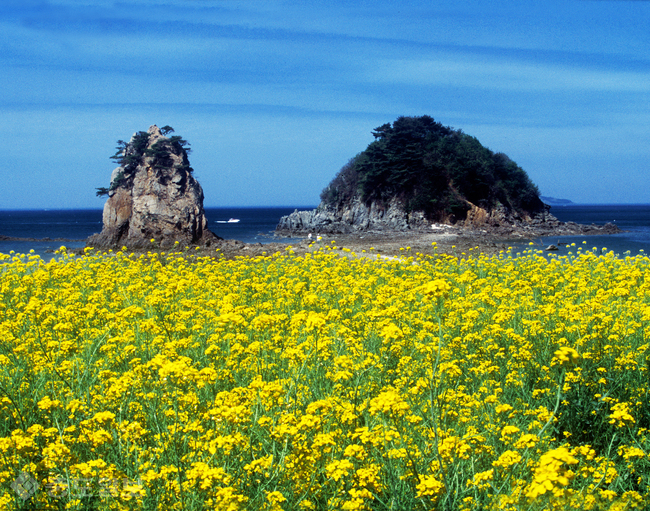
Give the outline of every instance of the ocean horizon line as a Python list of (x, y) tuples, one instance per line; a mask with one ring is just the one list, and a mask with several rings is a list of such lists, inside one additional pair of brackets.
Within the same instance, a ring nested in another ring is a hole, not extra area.
[[(56, 211), (103, 211), (103, 206), (101, 207), (80, 207), (72, 208), (74, 207), (54, 208), (0, 208), (0, 212), (33, 212)], [(291, 208), (302, 209), (300, 208), (309, 209), (314, 209), (318, 207), (318, 205), (297, 205), (261, 206), (204, 206), (204, 209), (286, 209)]]
[[(0, 212), (21, 212), (68, 211), (103, 211), (103, 206), (99, 207), (50, 207), (40, 208), (36, 207), (20, 208), (0, 208)], [(239, 206), (235, 205), (221, 206), (216, 206), (204, 205), (204, 209), (285, 209), (289, 208), (302, 209), (315, 209), (319, 205), (295, 205), (290, 204), (286, 205), (249, 205)], [(579, 202), (572, 202), (568, 204), (555, 204), (549, 205), (553, 208), (563, 208), (579, 206), (618, 207), (616, 206), (641, 206), (645, 207), (650, 206), (650, 202), (644, 203), (639, 203), (633, 202), (627, 203), (621, 202), (615, 203)]]

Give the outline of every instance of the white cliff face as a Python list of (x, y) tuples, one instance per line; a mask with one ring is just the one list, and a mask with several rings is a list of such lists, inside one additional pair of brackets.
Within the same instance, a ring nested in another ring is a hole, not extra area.
[[(133, 159), (114, 170), (111, 177), (111, 186), (108, 199), (104, 207), (102, 232), (89, 238), (88, 245), (98, 248), (113, 247), (145, 248), (151, 246), (151, 239), (155, 240), (156, 245), (164, 248), (172, 246), (177, 241), (183, 244), (208, 244), (217, 237), (209, 231), (203, 207), (203, 192), (201, 186), (192, 175), (186, 151), (178, 144), (172, 144), (156, 125), (149, 127), (146, 147), (139, 158)], [(124, 155), (135, 154), (136, 133), (125, 149)], [(158, 153), (152, 156), (151, 151)]]

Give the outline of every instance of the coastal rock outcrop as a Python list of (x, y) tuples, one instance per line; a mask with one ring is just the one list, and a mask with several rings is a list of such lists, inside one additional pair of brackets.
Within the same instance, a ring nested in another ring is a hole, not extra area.
[(280, 219), (275, 232), (281, 235), (298, 235), (303, 233), (346, 234), (369, 232), (392, 232), (427, 231), (439, 229), (441, 224), (461, 229), (467, 233), (488, 234), (501, 238), (556, 234), (610, 233), (619, 231), (615, 225), (587, 226), (561, 222), (549, 212), (551, 207), (542, 201), (538, 190), (524, 170), (503, 153), (495, 153), (480, 144), (476, 138), (436, 122), (429, 116), (399, 117), (392, 125), (387, 123), (372, 131), (375, 141), (349, 161), (322, 192), (320, 205), (312, 211), (296, 211)]
[(295, 236), (303, 233), (350, 234), (369, 232), (423, 232), (439, 229), (441, 224), (479, 235), (492, 235), (499, 238), (516, 238), (550, 234), (607, 234), (619, 231), (615, 225), (589, 226), (561, 222), (549, 212), (551, 207), (542, 201), (538, 190), (524, 170), (503, 153), (494, 153), (475, 138), (459, 130), (444, 126), (426, 115), (419, 117), (399, 117), (393, 124), (385, 124), (372, 131), (375, 141), (349, 161), (322, 192), (320, 205), (312, 211), (296, 211), (280, 219), (276, 229), (277, 234)]
[(359, 200), (355, 200), (351, 205), (344, 207), (338, 207), (322, 203), (315, 210), (301, 211), (296, 210), (289, 215), (280, 218), (276, 231), (294, 233), (298, 232), (349, 233), (360, 231), (405, 231), (413, 228), (424, 227), (428, 224), (421, 212), (407, 213), (397, 199), (395, 199), (384, 205), (374, 202), (368, 205)]
[(87, 245), (97, 248), (114, 248), (124, 246), (137, 249), (151, 247), (153, 239), (156, 246), (167, 248), (178, 242), (184, 245), (209, 245), (220, 238), (208, 230), (208, 225), (203, 206), (203, 189), (192, 174), (193, 170), (189, 164), (187, 142), (176, 135), (169, 138), (165, 135), (173, 131), (169, 126), (162, 130), (153, 124), (146, 132), (142, 131), (134, 134), (128, 143), (119, 140), (118, 151), (114, 157), (121, 164), (112, 172), (110, 188), (98, 188), (98, 195), (108, 195), (103, 212), (103, 230), (87, 239)]
[[(425, 211), (408, 211), (397, 198), (392, 198), (386, 206), (374, 201), (368, 205), (356, 198), (351, 205), (336, 207), (322, 202), (315, 210), (297, 211), (280, 218), (276, 231), (281, 234), (292, 234), (309, 232), (335, 234), (344, 234), (369, 231), (376, 232), (386, 231), (399, 232), (428, 230), (438, 224), (427, 219)], [(531, 214), (520, 214), (499, 206), (489, 211), (468, 202), (468, 210), (464, 219), (460, 220), (452, 216), (442, 219), (442, 223), (453, 224), (460, 227), (490, 229), (508, 229), (528, 225), (543, 228), (554, 228), (562, 224), (545, 209)]]
[(555, 235), (561, 236), (578, 235), (594, 235), (615, 234), (623, 231), (614, 223), (584, 225), (573, 222), (561, 222), (546, 209), (532, 214), (519, 214), (508, 210), (501, 206), (489, 211), (471, 204), (466, 218), (461, 221), (443, 221), (442, 225), (428, 220), (423, 212), (407, 212), (396, 198), (385, 208), (373, 203), (369, 206), (357, 201), (350, 207), (338, 209), (322, 203), (315, 209), (294, 212), (281, 218), (276, 229), (276, 234), (292, 236), (309, 233), (332, 234), (378, 233), (437, 232), (443, 227), (454, 225), (455, 232), (463, 231), (468, 235), (491, 235), (500, 239)]
[(430, 116), (400, 117), (392, 124), (387, 123), (373, 130), (374, 142), (348, 162), (321, 193), (321, 203), (313, 212), (296, 212), (281, 219), (277, 227), (278, 233), (306, 231), (340, 233), (363, 231), (401, 231), (426, 228), (435, 223), (442, 223), (474, 227), (537, 222), (545, 223), (557, 221), (548, 212), (548, 207), (540, 199), (538, 189), (530, 180), (525, 171), (503, 153), (495, 153), (480, 144), (476, 138), (436, 122)]

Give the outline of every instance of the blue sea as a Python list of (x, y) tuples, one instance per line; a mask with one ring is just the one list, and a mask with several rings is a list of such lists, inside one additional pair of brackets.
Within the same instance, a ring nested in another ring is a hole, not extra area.
[[(26, 210), (0, 211), (0, 235), (15, 237), (40, 239), (35, 241), (0, 240), (0, 253), (27, 253), (32, 250), (46, 259), (52, 258), (52, 252), (63, 245), (69, 248), (79, 248), (85, 246), (85, 238), (102, 230), (102, 211), (98, 209), (82, 209), (78, 210)], [(598, 225), (613, 222), (626, 231), (620, 234), (604, 236), (588, 236), (548, 237), (535, 240), (540, 248), (552, 244), (560, 245), (560, 254), (575, 249), (563, 244), (575, 243), (582, 246), (582, 241), (587, 240), (586, 248), (609, 249), (622, 256), (627, 252), (634, 255), (643, 250), (650, 255), (650, 205), (571, 205), (567, 206), (554, 206), (551, 211), (559, 220)], [(250, 243), (267, 243), (278, 240), (272, 235), (281, 216), (286, 215), (297, 209), (312, 209), (313, 205), (293, 207), (236, 208), (206, 208), (209, 227), (215, 234), (227, 239), (235, 239)], [(230, 218), (239, 219), (238, 223), (227, 223)], [(528, 246), (517, 243), (517, 249)]]
[[(539, 238), (535, 240), (538, 244), (538, 248), (544, 248), (551, 244), (558, 246), (560, 250), (556, 253), (565, 254), (569, 251), (575, 253), (578, 245), (589, 249), (596, 248), (601, 251), (613, 251), (620, 256), (635, 255), (642, 251), (650, 256), (650, 204), (643, 205), (579, 205), (553, 206), (550, 212), (559, 220), (565, 222), (572, 221), (581, 224), (589, 224), (603, 225), (609, 222), (616, 224), (623, 232), (618, 234), (599, 236), (556, 236)], [(575, 243), (577, 247), (570, 247), (571, 243)], [(584, 246), (583, 241), (587, 242)]]
[[(0, 210), (0, 236), (40, 239), (37, 241), (0, 240), (0, 253), (27, 253), (31, 250), (45, 259), (50, 259), (53, 252), (63, 246), (70, 248), (80, 248), (85, 246), (85, 239), (102, 230), (102, 209), (79, 209), (76, 210)], [(273, 234), (280, 217), (291, 213), (296, 209), (312, 209), (316, 206), (300, 206), (296, 207), (219, 208), (205, 208), (210, 230), (224, 239), (234, 239), (249, 243), (268, 243), (279, 240)], [(228, 223), (229, 219), (239, 219), (237, 223)]]

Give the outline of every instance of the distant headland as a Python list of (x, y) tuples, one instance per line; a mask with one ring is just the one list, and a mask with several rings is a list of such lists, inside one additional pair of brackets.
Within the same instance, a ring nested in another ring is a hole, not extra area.
[(550, 206), (559, 206), (574, 205), (576, 204), (572, 201), (568, 199), (561, 199), (550, 197), (544, 196), (540, 196), (540, 199), (546, 204)]

